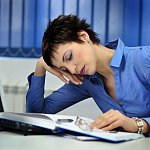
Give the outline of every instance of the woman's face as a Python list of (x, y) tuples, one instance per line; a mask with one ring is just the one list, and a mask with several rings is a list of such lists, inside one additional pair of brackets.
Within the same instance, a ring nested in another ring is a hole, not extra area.
[(96, 71), (96, 60), (97, 58), (94, 49), (93, 43), (91, 42), (89, 43), (85, 41), (84, 43), (79, 43), (73, 42), (65, 44), (62, 44), (58, 46), (58, 48), (54, 54), (53, 53), (54, 58), (52, 61), (53, 65), (63, 70), (67, 70), (71, 73), (74, 74), (87, 75), (91, 75), (95, 73)]

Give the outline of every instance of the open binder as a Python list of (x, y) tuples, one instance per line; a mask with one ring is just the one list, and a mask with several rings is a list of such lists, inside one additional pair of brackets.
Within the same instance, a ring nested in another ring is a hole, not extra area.
[(63, 133), (64, 135), (69, 133), (71, 135), (82, 135), (88, 138), (92, 138), (100, 140), (106, 140), (112, 142), (121, 142), (130, 140), (137, 139), (144, 137), (143, 135), (135, 133), (124, 132), (118, 131), (108, 131), (96, 130), (92, 130), (89, 125), (93, 120), (89, 118), (83, 117), (72, 116), (64, 115), (48, 114), (28, 113), (17, 113), (7, 112), (3, 112), (1, 113), (0, 114), (0, 127), (7, 128), (18, 129), (29, 132), (43, 132), (50, 134), (54, 134), (58, 135)]

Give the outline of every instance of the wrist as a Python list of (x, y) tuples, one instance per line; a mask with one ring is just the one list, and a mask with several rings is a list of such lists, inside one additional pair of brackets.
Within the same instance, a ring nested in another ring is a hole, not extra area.
[(150, 131), (149, 126), (149, 124), (144, 120), (140, 118), (134, 117), (131, 118), (134, 119), (135, 123), (136, 123), (135, 132), (140, 133), (138, 134), (148, 133)]
[(46, 71), (44, 67), (42, 66), (44, 66), (42, 56), (38, 61), (36, 65), (35, 71), (34, 75), (37, 76), (41, 76), (45, 75)]
[(146, 122), (143, 118), (142, 120), (144, 124), (144, 129), (143, 133), (149, 133), (150, 131), (150, 127), (148, 123), (147, 124), (147, 120)]
[(133, 117), (134, 121), (135, 120), (137, 127), (137, 133), (142, 134), (143, 134), (144, 130), (144, 124), (142, 119), (141, 118)]

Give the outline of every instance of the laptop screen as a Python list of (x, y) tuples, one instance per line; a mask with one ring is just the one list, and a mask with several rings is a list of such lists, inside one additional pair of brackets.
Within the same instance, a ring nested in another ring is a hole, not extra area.
[(3, 88), (1, 83), (1, 79), (0, 81), (0, 112), (4, 112), (4, 106), (3, 102), (4, 98), (2, 97), (4, 97), (4, 93)]
[(0, 112), (3, 112), (4, 111), (2, 102), (1, 98), (1, 94), (0, 97)]

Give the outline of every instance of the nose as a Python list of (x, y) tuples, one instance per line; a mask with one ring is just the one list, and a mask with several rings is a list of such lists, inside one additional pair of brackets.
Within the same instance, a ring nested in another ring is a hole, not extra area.
[(68, 65), (67, 68), (71, 74), (77, 74), (76, 68), (78, 67), (75, 65)]

